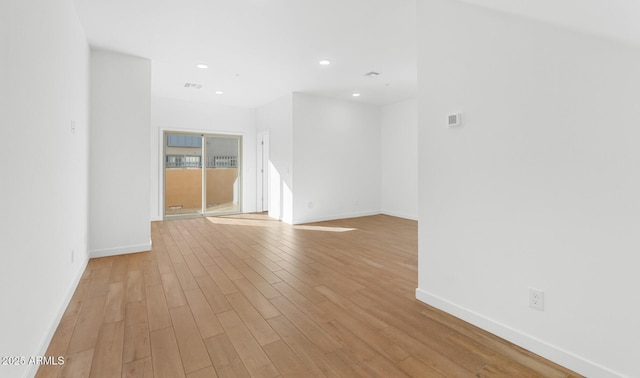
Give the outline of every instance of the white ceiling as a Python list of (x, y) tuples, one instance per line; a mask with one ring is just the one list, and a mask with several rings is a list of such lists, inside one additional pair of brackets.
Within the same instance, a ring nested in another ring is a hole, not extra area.
[(635, 0), (461, 0), (465, 2), (543, 21), (578, 31), (598, 35), (636, 45), (640, 45), (640, 0)]
[[(396, 102), (415, 96), (416, 76), (415, 0), (99, 0), (74, 0), (90, 43), (94, 46), (152, 59), (152, 94), (157, 96), (251, 107), (260, 106), (290, 92), (302, 92), (380, 105)], [(317, 62), (324, 57), (332, 61), (330, 66), (320, 66)], [(201, 89), (183, 87), (186, 82), (204, 85)], [(371, 71), (380, 72), (380, 77), (370, 78), (363, 75)], [(204, 70), (196, 68), (196, 64), (203, 62), (210, 67)], [(352, 92), (361, 92), (361, 97), (353, 99)], [(216, 90), (224, 91), (224, 95), (215, 95)]]
[[(289, 92), (301, 92), (380, 105), (389, 104), (415, 96), (417, 78), (415, 9), (417, 0), (74, 0), (90, 43), (94, 46), (152, 59), (152, 94), (157, 96), (249, 107), (261, 106)], [(462, 0), (466, 2), (640, 45), (640, 0)], [(201, 89), (184, 88), (186, 82), (204, 85)], [(322, 58), (331, 59), (332, 65), (324, 67), (317, 63)], [(380, 77), (368, 78), (363, 75), (371, 71), (380, 72)], [(210, 67), (205, 70), (196, 68), (197, 63), (206, 63)], [(354, 91), (363, 95), (356, 99), (351, 97)], [(215, 95), (216, 90), (224, 91), (224, 95)]]

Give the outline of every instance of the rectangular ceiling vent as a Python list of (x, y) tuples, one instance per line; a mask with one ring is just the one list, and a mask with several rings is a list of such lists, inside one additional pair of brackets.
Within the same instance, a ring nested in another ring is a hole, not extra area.
[(191, 83), (185, 83), (184, 86), (186, 88), (202, 89), (202, 85), (201, 84)]

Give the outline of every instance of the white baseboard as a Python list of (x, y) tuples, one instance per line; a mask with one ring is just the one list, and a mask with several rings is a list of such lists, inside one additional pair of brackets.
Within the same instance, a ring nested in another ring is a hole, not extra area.
[(135, 245), (118, 247), (98, 250), (89, 251), (89, 258), (95, 258), (111, 256), (141, 252), (146, 251), (150, 251), (152, 247), (151, 242), (150, 243)]
[(587, 377), (612, 378), (620, 378), (624, 376), (601, 365), (583, 358), (537, 338), (495, 321), (480, 314), (422, 290), (419, 287), (416, 291), (416, 298), (421, 301), (448, 313), (513, 343), (521, 347), (552, 361)]
[[(49, 328), (49, 330), (43, 339), (37, 351), (37, 356), (45, 356), (48, 348), (51, 342), (61, 320), (85, 271), (88, 263), (89, 259), (87, 258), (77, 272), (76, 276), (73, 281), (59, 308), (57, 313), (52, 323)], [(25, 373), (24, 377), (35, 377), (36, 374), (40, 366), (37, 364), (29, 364), (29, 367)], [(54, 356), (56, 359), (58, 356)]]
[(390, 211), (384, 210), (380, 213), (382, 214), (396, 217), (411, 220), (418, 221), (418, 217), (417, 215), (415, 216), (402, 213), (393, 211)]
[(367, 216), (378, 215), (380, 214), (380, 211), (371, 211), (348, 213), (338, 214), (326, 216), (318, 217), (314, 217), (298, 219), (294, 219), (292, 224), (296, 225), (301, 224), (319, 222), (335, 220), (340, 219), (354, 218)]

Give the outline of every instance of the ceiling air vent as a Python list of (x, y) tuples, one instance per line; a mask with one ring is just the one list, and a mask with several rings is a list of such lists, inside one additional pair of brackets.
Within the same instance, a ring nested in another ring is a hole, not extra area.
[(365, 74), (364, 75), (364, 76), (369, 77), (371, 78), (376, 77), (380, 75), (380, 73), (374, 71), (370, 71), (372, 72), (369, 72)]
[(184, 86), (186, 88), (202, 89), (202, 85), (201, 84), (191, 83), (185, 83)]

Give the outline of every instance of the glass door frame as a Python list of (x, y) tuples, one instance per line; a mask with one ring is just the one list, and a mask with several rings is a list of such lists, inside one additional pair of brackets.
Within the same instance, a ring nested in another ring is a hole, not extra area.
[[(162, 208), (163, 220), (204, 217), (241, 214), (243, 210), (243, 146), (243, 135), (239, 134), (211, 133), (165, 129), (162, 132), (162, 160), (161, 164), (162, 184), (163, 191), (161, 200)], [(176, 135), (199, 136), (202, 142), (200, 150), (201, 156), (201, 208), (199, 213), (173, 214), (167, 214), (166, 202), (167, 190), (166, 180), (167, 158), (168, 135)], [(206, 185), (207, 160), (206, 137), (216, 137), (237, 139), (238, 144), (237, 171), (237, 191), (238, 209), (226, 212), (207, 212), (207, 183)]]

